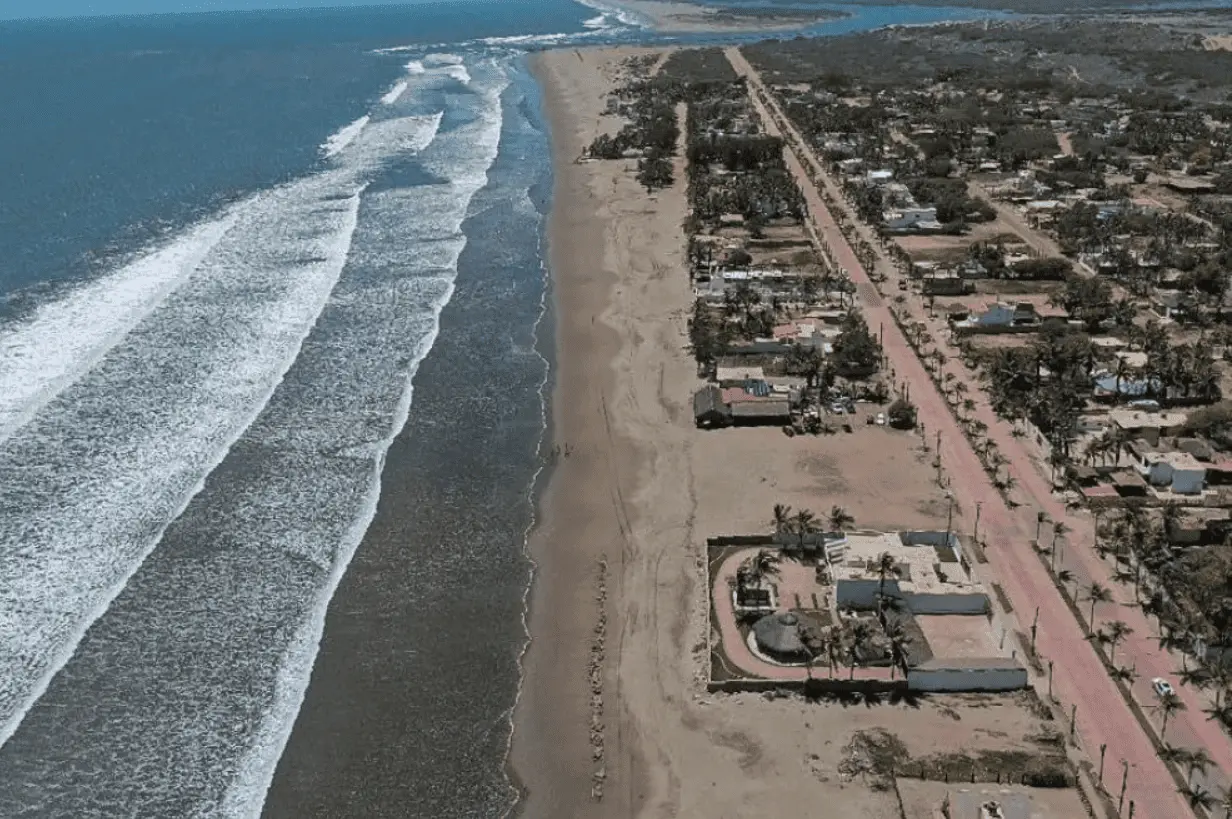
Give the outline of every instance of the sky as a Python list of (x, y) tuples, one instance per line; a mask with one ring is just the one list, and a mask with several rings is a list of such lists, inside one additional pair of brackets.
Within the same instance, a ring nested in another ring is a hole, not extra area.
[(433, 0), (0, 0), (0, 20), (28, 18), (89, 16), (267, 9), (274, 8), (305, 8), (413, 4), (433, 2)]

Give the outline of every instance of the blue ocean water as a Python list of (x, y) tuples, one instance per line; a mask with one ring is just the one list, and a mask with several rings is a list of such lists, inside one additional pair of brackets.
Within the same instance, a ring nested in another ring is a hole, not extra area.
[[(391, 8), (3, 23), (0, 30), (0, 441), (0, 815), (21, 817), (400, 815), (412, 799), (419, 815), (500, 815), (515, 799), (502, 767), (517, 682), (527, 564), (521, 548), (531, 517), (551, 350), (542, 236), (551, 183), (547, 133), (525, 55), (532, 48), (657, 39), (614, 9), (559, 0), (468, 0)], [(889, 22), (884, 11), (857, 9), (869, 26)], [(340, 804), (358, 790), (372, 801)]]

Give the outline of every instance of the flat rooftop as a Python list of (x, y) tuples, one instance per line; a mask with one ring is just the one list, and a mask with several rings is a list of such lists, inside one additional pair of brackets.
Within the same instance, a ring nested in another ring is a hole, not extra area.
[(894, 558), (898, 588), (904, 593), (931, 594), (970, 594), (983, 592), (982, 586), (971, 579), (950, 547), (925, 545), (906, 545), (898, 533), (860, 534), (848, 533), (847, 538), (848, 551), (839, 562), (830, 566), (835, 581), (879, 580), (878, 562), (882, 554), (888, 553)]

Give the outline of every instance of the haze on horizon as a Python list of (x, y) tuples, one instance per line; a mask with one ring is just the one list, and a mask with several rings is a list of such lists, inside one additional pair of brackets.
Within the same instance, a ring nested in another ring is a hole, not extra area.
[(290, 9), (378, 6), (417, 5), (433, 3), (458, 3), (466, 0), (4, 0), (0, 5), (0, 21), (26, 19), (112, 16)]

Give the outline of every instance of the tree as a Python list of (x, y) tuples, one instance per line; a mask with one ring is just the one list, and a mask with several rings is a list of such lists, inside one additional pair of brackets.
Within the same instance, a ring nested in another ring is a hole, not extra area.
[(1162, 723), (1160, 737), (1162, 741), (1166, 734), (1166, 731), (1170, 718), (1177, 713), (1187, 710), (1185, 705), (1176, 694), (1169, 692), (1160, 697), (1159, 709), (1162, 715)]
[(760, 578), (778, 574), (781, 558), (777, 552), (767, 549), (761, 549), (753, 559), (753, 572)]
[(1178, 788), (1178, 792), (1185, 796), (1189, 804), (1190, 808), (1196, 812), (1197, 810), (1208, 811), (1216, 804), (1216, 800), (1213, 794), (1200, 785), (1190, 785), (1184, 787)]
[(1232, 787), (1229, 787), (1225, 792), (1223, 797), (1218, 806), (1224, 810), (1224, 819), (1232, 819)]
[(775, 504), (773, 510), (773, 519), (772, 523), (775, 533), (780, 534), (790, 532), (792, 520), (791, 511), (791, 507), (781, 504)]
[(1111, 286), (1106, 280), (1096, 277), (1086, 277), (1075, 274), (1069, 277), (1061, 289), (1051, 297), (1052, 303), (1063, 308), (1074, 318), (1084, 323), (1090, 333), (1097, 332), (1106, 320), (1112, 318), (1115, 313), (1115, 306)]
[(809, 510), (801, 509), (791, 518), (791, 529), (798, 536), (800, 548), (803, 552), (805, 537), (810, 534), (816, 533), (818, 529), (815, 514)]
[(834, 342), (834, 359), (839, 372), (845, 375), (867, 375), (876, 371), (879, 366), (882, 353), (881, 346), (870, 332), (864, 318), (858, 311), (850, 310), (845, 317), (841, 330)]
[(1110, 665), (1114, 664), (1115, 658), (1115, 653), (1117, 646), (1133, 633), (1133, 629), (1122, 621), (1117, 620), (1107, 624), (1104, 634), (1104, 639), (1110, 647), (1109, 662)]
[(1074, 573), (1070, 570), (1066, 569), (1062, 569), (1056, 572), (1056, 580), (1065, 588), (1067, 584), (1076, 580)]
[(900, 429), (911, 429), (915, 427), (917, 422), (917, 407), (905, 398), (899, 398), (890, 405), (887, 412), (888, 420), (891, 426)]
[(1086, 588), (1086, 599), (1091, 603), (1091, 607), (1089, 621), (1090, 628), (1094, 631), (1094, 625), (1095, 607), (1099, 603), (1112, 601), (1112, 597), (1110, 591), (1098, 582), (1094, 581)]
[(829, 516), (829, 524), (832, 531), (842, 533), (848, 525), (852, 525), (855, 521), (854, 517), (842, 507), (836, 505), (832, 507)]
[(1132, 685), (1140, 676), (1133, 668), (1126, 666), (1123, 666), (1112, 669), (1109, 673), (1112, 679), (1115, 681), (1121, 682), (1127, 685)]
[(901, 669), (903, 676), (907, 676), (909, 669), (909, 656), (908, 651), (913, 638), (906, 633), (901, 622), (896, 620), (884, 625), (884, 629), (889, 642), (892, 664), (892, 677), (894, 668)]
[(1195, 773), (1200, 773), (1204, 775), (1215, 762), (1205, 748), (1198, 747), (1187, 752), (1184, 764), (1188, 774), (1188, 783), (1192, 786)]
[(849, 680), (854, 679), (854, 669), (859, 663), (864, 649), (872, 639), (872, 631), (868, 622), (858, 619), (851, 628), (849, 632), (848, 652), (850, 659), (850, 669)]

